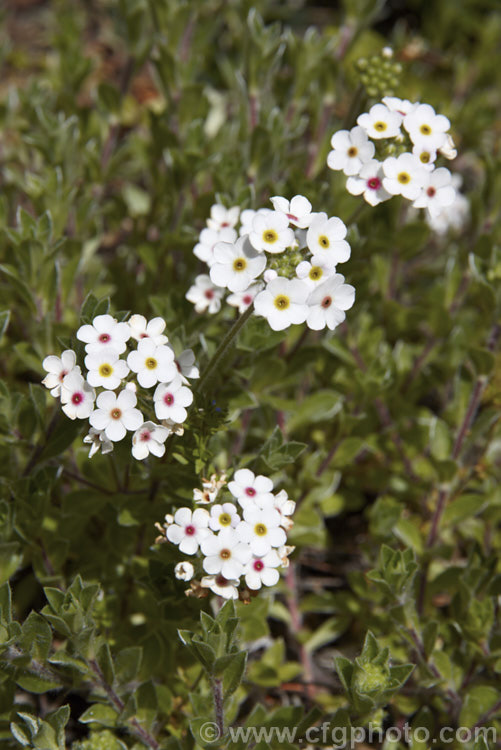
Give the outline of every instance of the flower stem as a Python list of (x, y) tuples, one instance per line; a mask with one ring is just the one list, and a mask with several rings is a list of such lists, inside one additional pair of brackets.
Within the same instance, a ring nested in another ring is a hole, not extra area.
[(197, 389), (200, 394), (203, 390), (220, 361), (223, 357), (231, 344), (250, 317), (254, 309), (253, 303), (240, 316), (226, 334), (219, 345), (202, 374)]
[(222, 683), (221, 679), (214, 679), (212, 682), (213, 695), (215, 714), (216, 726), (217, 724), (219, 738), (222, 738), (224, 734), (224, 713), (223, 698)]

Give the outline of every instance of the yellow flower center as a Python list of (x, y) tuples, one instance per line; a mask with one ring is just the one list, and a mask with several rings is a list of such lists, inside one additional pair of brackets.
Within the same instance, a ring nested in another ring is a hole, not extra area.
[(267, 534), (267, 527), (262, 523), (257, 523), (254, 529), (254, 533), (258, 536), (263, 536)]
[(271, 244), (275, 243), (278, 239), (278, 235), (276, 231), (271, 229), (264, 231), (262, 236), (264, 241), (269, 244)]
[(358, 153), (358, 149), (354, 146), (352, 146), (348, 149), (347, 153), (350, 158), (351, 158), (355, 157)]
[(229, 526), (231, 523), (231, 518), (230, 514), (226, 513), (222, 513), (219, 517), (219, 523), (223, 526)]
[(286, 310), (290, 305), (290, 300), (287, 296), (283, 295), (279, 295), (274, 299), (274, 304), (277, 309), (281, 311)]
[(244, 271), (247, 266), (247, 262), (244, 258), (240, 257), (234, 260), (233, 265), (233, 269), (238, 272)]
[(321, 268), (319, 267), (312, 267), (309, 272), (309, 278), (314, 281), (316, 281), (322, 277), (323, 276), (323, 272)]
[(113, 369), (111, 365), (107, 363), (103, 363), (99, 368), (99, 374), (103, 377), (108, 377), (112, 375), (113, 371)]
[(320, 237), (319, 235), (318, 241), (321, 246), (326, 249), (330, 247), (330, 242), (329, 238), (325, 235), (321, 235)]
[(374, 125), (374, 129), (379, 132), (383, 132), (387, 129), (387, 125), (388, 124), (383, 121), (377, 121)]
[(411, 179), (410, 175), (406, 172), (402, 172), (397, 175), (397, 180), (402, 184), (408, 184), (411, 180)]
[(430, 126), (426, 124), (422, 124), (420, 127), (420, 130), (421, 134), (426, 135), (430, 135), (432, 131), (431, 127)]
[(145, 364), (146, 368), (152, 370), (157, 368), (158, 364), (157, 360), (152, 357), (150, 357), (145, 360)]

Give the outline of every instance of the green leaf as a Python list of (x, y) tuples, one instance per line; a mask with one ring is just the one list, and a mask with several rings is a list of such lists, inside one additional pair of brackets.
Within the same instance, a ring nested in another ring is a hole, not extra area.
[(79, 722), (86, 724), (93, 723), (108, 727), (116, 727), (117, 715), (115, 710), (110, 706), (99, 703), (95, 703), (86, 710), (79, 718)]
[(0, 344), (7, 330), (10, 320), (10, 314), (11, 316), (10, 310), (0, 311)]
[(245, 673), (247, 658), (247, 652), (241, 651), (234, 654), (232, 654), (229, 664), (225, 668), (223, 676), (223, 695), (225, 699), (233, 693), (239, 686)]

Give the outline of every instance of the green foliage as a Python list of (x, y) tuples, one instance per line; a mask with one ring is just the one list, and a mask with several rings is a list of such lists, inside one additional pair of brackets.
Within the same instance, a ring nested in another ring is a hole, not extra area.
[[(230, 728), (297, 728), (294, 735), (254, 741), (257, 748), (308, 746), (307, 728), (427, 727), (434, 741), (444, 726), (501, 730), (500, 675), (501, 517), (500, 467), (501, 161), (498, 147), (501, 76), (497, 60), (501, 17), (496, 3), (461, 0), (399, 4), (362, 0), (334, 3), (221, 0), (101, 0), (50, 1), (10, 3), (0, 13), (0, 738), (6, 748), (105, 750), (251, 746), (254, 740), (230, 739)], [(196, 315), (184, 295), (200, 269), (192, 249), (214, 202), (251, 209), (266, 206), (270, 196), (299, 194), (348, 225), (352, 256), (344, 268), (358, 295), (345, 323), (333, 332), (313, 332), (297, 326), (274, 334), (263, 320), (251, 317), (233, 341), (225, 340), (235, 317), (228, 305), (215, 316)], [(122, 321), (132, 312), (165, 318), (172, 345), (193, 348), (202, 371), (212, 362), (181, 436), (174, 436), (164, 459), (132, 463), (128, 446), (88, 459), (81, 422), (68, 420), (42, 384), (44, 357), (70, 347), (83, 354), (76, 328), (108, 310)], [(289, 542), (297, 547), (279, 585), (235, 604), (187, 595), (172, 571), (179, 558), (171, 544), (156, 544), (155, 523), (191, 500), (203, 477), (244, 467), (273, 477), (297, 504)], [(346, 192), (344, 176), (325, 167), (331, 133), (354, 125), (359, 114), (381, 96), (391, 94), (430, 103), (450, 118), (459, 155), (452, 168), (461, 175), (472, 213), (464, 229), (440, 236), (396, 199), (372, 209)], [(496, 746), (492, 736), (447, 745), (483, 750)], [(213, 722), (218, 735), (202, 735), (206, 721)], [(429, 746), (412, 740), (412, 750)]]

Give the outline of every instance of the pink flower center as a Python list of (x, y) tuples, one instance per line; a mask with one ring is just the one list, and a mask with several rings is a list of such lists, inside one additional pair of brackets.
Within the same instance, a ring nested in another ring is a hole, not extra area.
[(244, 304), (249, 305), (250, 305), (252, 301), (252, 297), (249, 295), (245, 295), (242, 300)]
[(186, 535), (191, 536), (193, 536), (196, 532), (196, 530), (194, 526), (192, 525), (188, 525), (185, 529), (185, 531)]
[(149, 338), (149, 335), (148, 334), (143, 332), (143, 333), (140, 334), (140, 338), (142, 339), (147, 338)]
[(68, 371), (66, 370), (62, 370), (59, 376), (59, 381), (62, 382), (64, 378), (68, 373)]
[(171, 393), (167, 393), (164, 397), (164, 403), (169, 406), (173, 404), (174, 402), (174, 397)]
[(256, 495), (256, 490), (252, 487), (247, 487), (245, 490), (245, 492), (248, 496), (253, 497)]
[(260, 560), (256, 560), (253, 565), (254, 569), (257, 571), (261, 571), (264, 567), (264, 565), (262, 561)]
[(289, 220), (296, 221), (298, 220), (298, 217), (292, 214), (287, 213), (286, 215)]
[(332, 302), (332, 298), (328, 296), (322, 300), (321, 305), (325, 309), (331, 306)]
[(102, 343), (106, 343), (110, 341), (111, 339), (110, 335), (106, 333), (102, 333), (99, 337), (99, 341)]
[(377, 177), (373, 177), (368, 180), (367, 183), (368, 188), (375, 190), (379, 189), (381, 185), (381, 180)]
[(143, 442), (148, 442), (151, 438), (151, 434), (148, 430), (144, 430), (140, 435), (140, 440)]
[(206, 290), (205, 293), (205, 297), (210, 300), (212, 300), (214, 297), (214, 292), (211, 290)]
[(80, 392), (76, 392), (72, 395), (71, 399), (72, 403), (76, 405), (81, 404), (84, 399), (84, 395)]
[(230, 226), (229, 222), (222, 222), (220, 226), (222, 227), (220, 228), (226, 228)]
[(429, 186), (426, 192), (429, 197), (434, 197), (436, 193), (436, 189), (434, 187), (430, 186), (430, 188)]

